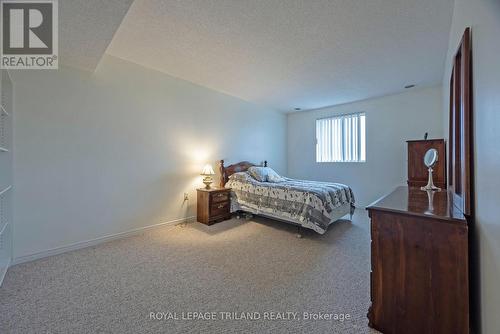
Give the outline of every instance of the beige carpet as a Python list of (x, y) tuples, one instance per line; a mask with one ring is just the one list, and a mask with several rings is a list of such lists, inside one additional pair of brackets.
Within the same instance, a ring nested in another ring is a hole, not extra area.
[[(237, 333), (377, 333), (368, 328), (366, 315), (369, 303), (369, 237), (368, 220), (365, 210), (358, 209), (353, 222), (340, 221), (331, 226), (325, 235), (321, 236), (311, 231), (305, 231), (303, 239), (296, 239), (294, 226), (261, 218), (246, 220), (233, 219), (208, 227), (197, 223), (151, 230), (140, 235), (15, 266), (10, 269), (0, 290), (0, 333)], [(338, 319), (305, 320), (303, 312), (333, 314), (332, 318), (350, 315), (343, 322)], [(241, 312), (251, 312), (255, 320), (235, 319), (223, 319), (220, 312), (236, 312), (241, 319)], [(189, 312), (214, 312), (211, 320), (188, 320)], [(297, 312), (296, 319), (289, 313), (290, 320), (272, 320), (280, 315), (273, 312)], [(150, 319), (152, 311), (158, 319), (163, 315), (177, 316), (178, 320)]]

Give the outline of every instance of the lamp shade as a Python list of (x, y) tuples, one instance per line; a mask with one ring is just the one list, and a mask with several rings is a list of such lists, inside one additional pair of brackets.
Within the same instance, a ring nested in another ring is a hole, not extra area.
[(215, 175), (215, 173), (212, 167), (213, 166), (206, 164), (208, 165), (205, 165), (201, 173), (201, 175)]

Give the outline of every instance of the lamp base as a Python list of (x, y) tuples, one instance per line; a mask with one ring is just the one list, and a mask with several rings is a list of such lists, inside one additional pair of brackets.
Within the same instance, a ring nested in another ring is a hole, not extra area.
[(211, 176), (207, 176), (203, 178), (203, 182), (206, 186), (205, 189), (209, 189), (211, 188), (210, 186), (213, 182), (213, 178)]

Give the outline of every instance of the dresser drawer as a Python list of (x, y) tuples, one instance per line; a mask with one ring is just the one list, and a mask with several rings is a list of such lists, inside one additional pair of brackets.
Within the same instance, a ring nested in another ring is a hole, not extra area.
[(229, 203), (227, 200), (226, 202), (214, 203), (211, 205), (210, 212), (210, 216), (217, 217), (215, 216), (225, 215), (229, 213)]
[(229, 201), (229, 193), (227, 192), (218, 192), (211, 195), (212, 201), (212, 203), (216, 203), (225, 202)]

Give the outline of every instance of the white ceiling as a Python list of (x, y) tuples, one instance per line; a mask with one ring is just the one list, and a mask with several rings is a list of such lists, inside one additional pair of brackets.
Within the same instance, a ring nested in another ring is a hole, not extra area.
[(107, 53), (234, 96), (283, 111), (290, 111), (295, 107), (309, 109), (355, 101), (402, 91), (406, 84), (429, 85), (441, 82), (448, 41), (454, 0), (207, 0), (135, 0), (108, 48)]
[(59, 26), (59, 59), (62, 64), (81, 69), (91, 71), (95, 70), (96, 67), (128, 10), (133, 0), (59, 0), (58, 14)]

